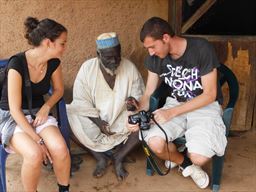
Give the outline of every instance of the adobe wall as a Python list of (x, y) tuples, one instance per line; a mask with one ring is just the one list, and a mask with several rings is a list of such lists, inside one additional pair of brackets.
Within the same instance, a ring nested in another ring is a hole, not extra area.
[(159, 16), (165, 19), (168, 19), (168, 0), (53, 0), (17, 0), (13, 1), (5, 0), (0, 0), (0, 59), (9, 57), (17, 52), (25, 50), (29, 48), (27, 44), (26, 40), (23, 36), (24, 29), (23, 22), (27, 16), (31, 16), (36, 17), (40, 20), (44, 18), (51, 18), (63, 24), (68, 30), (68, 43), (66, 52), (62, 59), (65, 88), (65, 98), (70, 101), (73, 83), (78, 70), (82, 63), (87, 59), (95, 56), (95, 40), (98, 35), (104, 32), (114, 31), (118, 33), (121, 43), (123, 56), (131, 59), (137, 66), (141, 72), (145, 80), (147, 72), (143, 68), (143, 60), (145, 53), (142, 45), (139, 40), (139, 32), (141, 27), (145, 20), (152, 16)]

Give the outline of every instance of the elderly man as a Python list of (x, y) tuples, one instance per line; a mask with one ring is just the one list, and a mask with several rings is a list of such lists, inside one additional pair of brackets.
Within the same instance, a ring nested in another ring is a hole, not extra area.
[(73, 93), (73, 100), (71, 104), (67, 106), (68, 118), (73, 132), (81, 144), (88, 148), (97, 161), (96, 169), (93, 174), (96, 177), (101, 177), (105, 172), (109, 159), (112, 160), (118, 180), (122, 180), (129, 174), (123, 167), (123, 161), (125, 157), (139, 142), (137, 133), (131, 133), (126, 126), (127, 115), (126, 104), (126, 99), (130, 96), (134, 98), (133, 102), (141, 96), (144, 90), (144, 85), (140, 74), (134, 64), (128, 60), (121, 57), (121, 47), (116, 33), (105, 33), (98, 36), (96, 41), (97, 47), (97, 57), (87, 60), (81, 67), (78, 73), (74, 84)]

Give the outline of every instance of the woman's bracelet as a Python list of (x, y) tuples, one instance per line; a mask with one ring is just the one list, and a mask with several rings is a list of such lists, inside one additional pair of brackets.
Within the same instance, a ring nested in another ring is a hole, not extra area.
[(39, 138), (41, 139), (36, 142), (40, 145), (44, 145), (45, 144), (43, 138)]

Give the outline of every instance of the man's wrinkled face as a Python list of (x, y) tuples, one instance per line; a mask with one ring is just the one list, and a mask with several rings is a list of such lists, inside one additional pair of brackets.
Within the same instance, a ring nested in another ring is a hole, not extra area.
[(115, 71), (118, 67), (120, 65), (121, 57), (121, 46), (119, 45), (116, 46), (111, 48), (101, 49), (97, 51), (98, 56), (100, 59), (103, 65), (107, 68), (112, 71)]

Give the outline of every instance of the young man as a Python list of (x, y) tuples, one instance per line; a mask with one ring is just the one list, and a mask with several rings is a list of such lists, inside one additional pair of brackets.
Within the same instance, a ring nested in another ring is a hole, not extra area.
[[(149, 107), (149, 99), (151, 95), (155, 90), (160, 80), (164, 82), (169, 86), (171, 90), (164, 106), (164, 107), (153, 112), (155, 120), (164, 128), (169, 140), (168, 148), (170, 156), (168, 158), (168, 153), (164, 134), (158, 127), (154, 125), (145, 133), (145, 140), (156, 154), (161, 158), (175, 163), (179, 165), (182, 171), (183, 176), (187, 177), (190, 176), (199, 188), (206, 188), (209, 183), (209, 177), (201, 168), (210, 158), (216, 154), (220, 156), (224, 154), (226, 145), (225, 128), (222, 118), (222, 110), (219, 104), (221, 97), (221, 93), (217, 87), (217, 72), (216, 68), (220, 66), (213, 48), (206, 40), (199, 38), (185, 38), (176, 36), (168, 22), (158, 17), (154, 17), (146, 21), (141, 30), (140, 38), (144, 46), (148, 51), (149, 55), (145, 60), (145, 65), (148, 70), (148, 77), (145, 91), (139, 102), (139, 110), (147, 110)], [(178, 152), (172, 141), (184, 135), (186, 138), (186, 144), (187, 150), (182, 153)], [(134, 125), (128, 124), (128, 128), (133, 132), (139, 131), (138, 125)]]
[(108, 160), (111, 159), (115, 168), (115, 172), (119, 180), (123, 180), (129, 174), (123, 167), (123, 161), (126, 156), (133, 148), (139, 144), (138, 133), (132, 133), (127, 129), (126, 124), (127, 113), (126, 106), (126, 99), (131, 96), (136, 99), (140, 98), (144, 90), (144, 84), (141, 76), (134, 64), (130, 61), (121, 57), (121, 47), (116, 33), (105, 33), (98, 36), (96, 41), (97, 47), (97, 57), (87, 60), (81, 67), (75, 80), (73, 92), (73, 100), (71, 104), (67, 106), (68, 117), (73, 133), (82, 145), (89, 149), (97, 161), (96, 169), (93, 174), (96, 177), (100, 177), (104, 174), (108, 164)]

